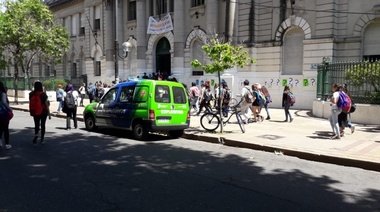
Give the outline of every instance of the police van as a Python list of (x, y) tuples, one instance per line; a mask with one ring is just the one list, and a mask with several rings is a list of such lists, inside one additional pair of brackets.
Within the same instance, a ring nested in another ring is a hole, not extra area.
[(99, 127), (115, 128), (128, 130), (132, 132), (135, 139), (140, 140), (145, 140), (150, 132), (158, 132), (165, 133), (173, 137), (180, 137), (183, 133), (185, 129), (189, 127), (190, 123), (190, 111), (187, 93), (183, 85), (177, 82), (156, 80), (140, 80), (134, 81), (119, 83), (113, 87), (103, 95), (99, 102), (94, 102), (86, 106), (83, 115), (85, 122), (86, 129), (92, 131)]

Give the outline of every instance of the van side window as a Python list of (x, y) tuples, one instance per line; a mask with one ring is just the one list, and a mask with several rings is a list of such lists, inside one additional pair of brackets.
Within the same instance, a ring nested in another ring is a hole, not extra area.
[(183, 104), (187, 103), (187, 98), (183, 88), (181, 87), (174, 87), (172, 88), (174, 97), (174, 103), (179, 104)]
[(136, 86), (134, 94), (134, 100), (132, 101), (137, 102), (146, 102), (148, 98), (149, 92), (148, 94), (148, 90), (149, 90), (147, 86)]
[(170, 93), (169, 86), (165, 85), (156, 85), (155, 90), (155, 102), (162, 103), (170, 103)]
[(109, 104), (115, 101), (116, 99), (116, 95), (118, 90), (119, 89), (115, 88), (110, 90), (102, 97), (102, 100), (101, 100), (103, 104)]
[(134, 87), (123, 87), (121, 91), (120, 98), (119, 97), (119, 102), (123, 103), (127, 103), (132, 102), (133, 99)]

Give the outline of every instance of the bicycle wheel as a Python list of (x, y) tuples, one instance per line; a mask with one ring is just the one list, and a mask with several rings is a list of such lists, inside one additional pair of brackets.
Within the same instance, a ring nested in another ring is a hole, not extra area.
[(245, 128), (244, 123), (242, 119), (240, 114), (236, 113), (236, 118), (242, 132), (245, 133)]
[(232, 107), (237, 105), (238, 104), (238, 100), (235, 98), (231, 98), (229, 103), (229, 107)]
[(202, 115), (200, 119), (201, 126), (206, 130), (209, 131), (214, 131), (219, 127), (220, 121), (217, 115), (212, 113), (206, 113)]

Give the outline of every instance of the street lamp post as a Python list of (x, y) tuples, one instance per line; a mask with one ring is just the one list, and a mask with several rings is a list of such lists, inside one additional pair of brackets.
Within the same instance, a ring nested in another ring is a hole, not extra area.
[(119, 80), (118, 77), (119, 73), (118, 66), (118, 57), (122, 59), (123, 59), (127, 58), (128, 54), (129, 53), (131, 49), (130, 49), (132, 45), (128, 42), (124, 42), (122, 45), (123, 54), (121, 56), (119, 53), (119, 44), (118, 40), (115, 40), (115, 83), (117, 84)]

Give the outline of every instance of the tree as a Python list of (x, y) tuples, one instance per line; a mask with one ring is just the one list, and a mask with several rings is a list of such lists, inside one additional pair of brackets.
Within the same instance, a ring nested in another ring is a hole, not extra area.
[(0, 64), (13, 65), (14, 71), (15, 104), (18, 104), (18, 82), (20, 70), (29, 78), (29, 71), (34, 59), (38, 59), (47, 63), (57, 63), (69, 47), (69, 34), (65, 28), (59, 24), (55, 23), (54, 16), (47, 6), (43, 4), (41, 0), (25, 0), (13, 1), (7, 0), (5, 4), (5, 12), (0, 14), (0, 54), (5, 56), (0, 60)]
[[(222, 42), (216, 38), (212, 38), (206, 44), (202, 46), (202, 50), (205, 52), (210, 63), (204, 64), (197, 60), (190, 61), (193, 68), (201, 68), (207, 73), (218, 73), (218, 84), (221, 85), (220, 73), (226, 70), (234, 67), (238, 67), (242, 68), (247, 65), (255, 63), (254, 59), (249, 57), (249, 51), (242, 46), (234, 46), (229, 42)], [(221, 105), (221, 92), (219, 92), (218, 105)], [(222, 123), (223, 121), (222, 110), (218, 110), (220, 111), (220, 119)], [(221, 124), (221, 133), (223, 133), (223, 124)]]

